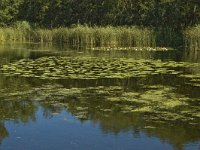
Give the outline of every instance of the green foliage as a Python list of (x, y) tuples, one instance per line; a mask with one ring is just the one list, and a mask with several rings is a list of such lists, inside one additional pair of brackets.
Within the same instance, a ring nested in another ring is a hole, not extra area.
[(31, 26), (30, 26), (29, 22), (25, 21), (18, 21), (16, 22), (14, 27), (17, 29), (22, 30), (31, 30)]
[(17, 20), (17, 16), (20, 10), (19, 11), (19, 7), (22, 2), (22, 0), (1, 0), (0, 3), (0, 26), (4, 26), (11, 25)]
[(39, 25), (43, 27), (61, 27), (70, 26), (78, 23), (82, 24), (86, 23), (93, 26), (96, 25), (100, 26), (111, 25), (117, 26), (120, 25), (135, 25), (153, 27), (166, 27), (176, 29), (180, 29), (200, 23), (200, 4), (198, 0), (133, 0), (83, 0), (85, 1), (77, 0), (27, 0), (2, 0), (0, 3), (0, 26), (7, 25), (12, 25), (15, 21), (20, 20), (24, 20), (30, 22), (31, 24), (35, 24)]
[[(200, 4), (198, 0), (116, 0), (73, 0), (27, 0), (2, 0), (0, 3), (0, 27), (10, 27), (3, 31), (0, 29), (2, 34), (0, 37), (1, 41), (17, 41), (17, 37), (19, 36), (20, 41), (53, 42), (65, 42), (72, 45), (88, 47), (103, 46), (118, 46), (122, 47), (126, 46), (130, 47), (137, 46), (142, 47), (147, 46), (154, 47), (158, 46), (163, 47), (178, 47), (183, 46), (184, 41), (192, 49), (199, 49), (199, 41), (195, 33), (199, 31), (196, 26), (190, 30), (186, 28), (200, 24)], [(55, 28), (52, 30), (38, 30), (30, 31), (31, 27), (38, 28)], [(114, 28), (109, 26), (130, 26), (125, 28)], [(185, 40), (181, 32), (186, 29), (185, 35)], [(131, 26), (140, 26), (140, 29)], [(75, 28), (73, 24), (79, 24)], [(9, 28), (14, 25), (15, 29)], [(80, 26), (84, 24), (88, 24), (85, 26)], [(69, 29), (64, 27), (69, 27), (73, 27)], [(101, 28), (96, 28), (100, 26)]]

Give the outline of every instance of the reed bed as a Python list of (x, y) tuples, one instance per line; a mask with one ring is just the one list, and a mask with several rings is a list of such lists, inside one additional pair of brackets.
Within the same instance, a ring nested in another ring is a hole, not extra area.
[(197, 51), (195, 50), (200, 50), (200, 25), (197, 25), (197, 26), (190, 28), (186, 29), (184, 33), (185, 40), (185, 44), (187, 49)]
[(26, 35), (27, 33), (21, 30), (20, 30), (13, 28), (0, 28), (0, 43), (9, 42), (25, 42), (27, 39)]
[[(70, 28), (43, 29), (31, 29), (29, 30), (21, 28), (0, 28), (0, 43), (8, 42), (33, 42), (42, 43), (46, 42), (59, 43), (70, 45), (76, 47), (86, 48), (103, 47), (153, 47), (164, 46), (169, 47), (170, 40), (173, 41), (172, 36), (168, 36), (164, 41), (163, 36), (153, 29), (145, 28), (141, 28), (133, 26), (134, 27), (113, 27), (109, 26), (105, 27), (92, 27), (77, 25), (77, 26)], [(171, 31), (167, 31), (166, 34), (171, 35)]]

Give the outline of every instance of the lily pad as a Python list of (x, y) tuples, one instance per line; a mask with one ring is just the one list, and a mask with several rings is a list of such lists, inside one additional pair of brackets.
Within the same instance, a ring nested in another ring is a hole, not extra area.
[(16, 62), (4, 65), (0, 67), (0, 71), (1, 70), (5, 76), (17, 76), (30, 77), (34, 77), (42, 79), (52, 79), (50, 80), (59, 79), (87, 79), (110, 78), (129, 78), (134, 77), (139, 78), (143, 78), (154, 75), (161, 74), (168, 74), (172, 75), (186, 78), (197, 79), (200, 77), (198, 74), (194, 75), (191, 74), (187, 75), (178, 75), (183, 72), (176, 69), (181, 67), (183, 68), (195, 66), (200, 66), (199, 64), (194, 64), (183, 62), (177, 62), (171, 61), (167, 62), (163, 62), (159, 60), (154, 60), (134, 59), (114, 58), (110, 59), (106, 58), (86, 57), (67, 57), (53, 56), (51, 57), (42, 57), (38, 59), (34, 60), (27, 59), (23, 59)]

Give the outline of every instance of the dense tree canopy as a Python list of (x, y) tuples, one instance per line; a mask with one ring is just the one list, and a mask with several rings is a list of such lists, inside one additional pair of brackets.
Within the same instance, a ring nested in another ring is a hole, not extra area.
[(1, 0), (0, 3), (0, 26), (10, 25), (17, 20), (17, 16), (20, 10), (19, 11), (19, 7), (22, 2), (22, 0)]
[(32, 24), (37, 25), (43, 27), (55, 27), (68, 26), (79, 23), (83, 24), (85, 23), (91, 25), (112, 25), (116, 26), (121, 25), (134, 25), (156, 27), (169, 27), (177, 29), (180, 29), (200, 23), (200, 0), (83, 0), (17, 0), (0, 0), (0, 26), (11, 25), (18, 21), (27, 21)]

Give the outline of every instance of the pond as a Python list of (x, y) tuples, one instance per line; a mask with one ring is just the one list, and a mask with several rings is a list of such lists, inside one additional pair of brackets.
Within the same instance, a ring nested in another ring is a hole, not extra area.
[(193, 52), (176, 50), (164, 51), (143, 51), (115, 50), (109, 51), (72, 49), (63, 45), (56, 45), (48, 44), (42, 45), (30, 43), (24, 44), (6, 44), (0, 46), (0, 149), (5, 150), (45, 150), (65, 149), (106, 150), (110, 149), (119, 150), (147, 150), (163, 149), (170, 150), (193, 150), (200, 149), (200, 51)]

